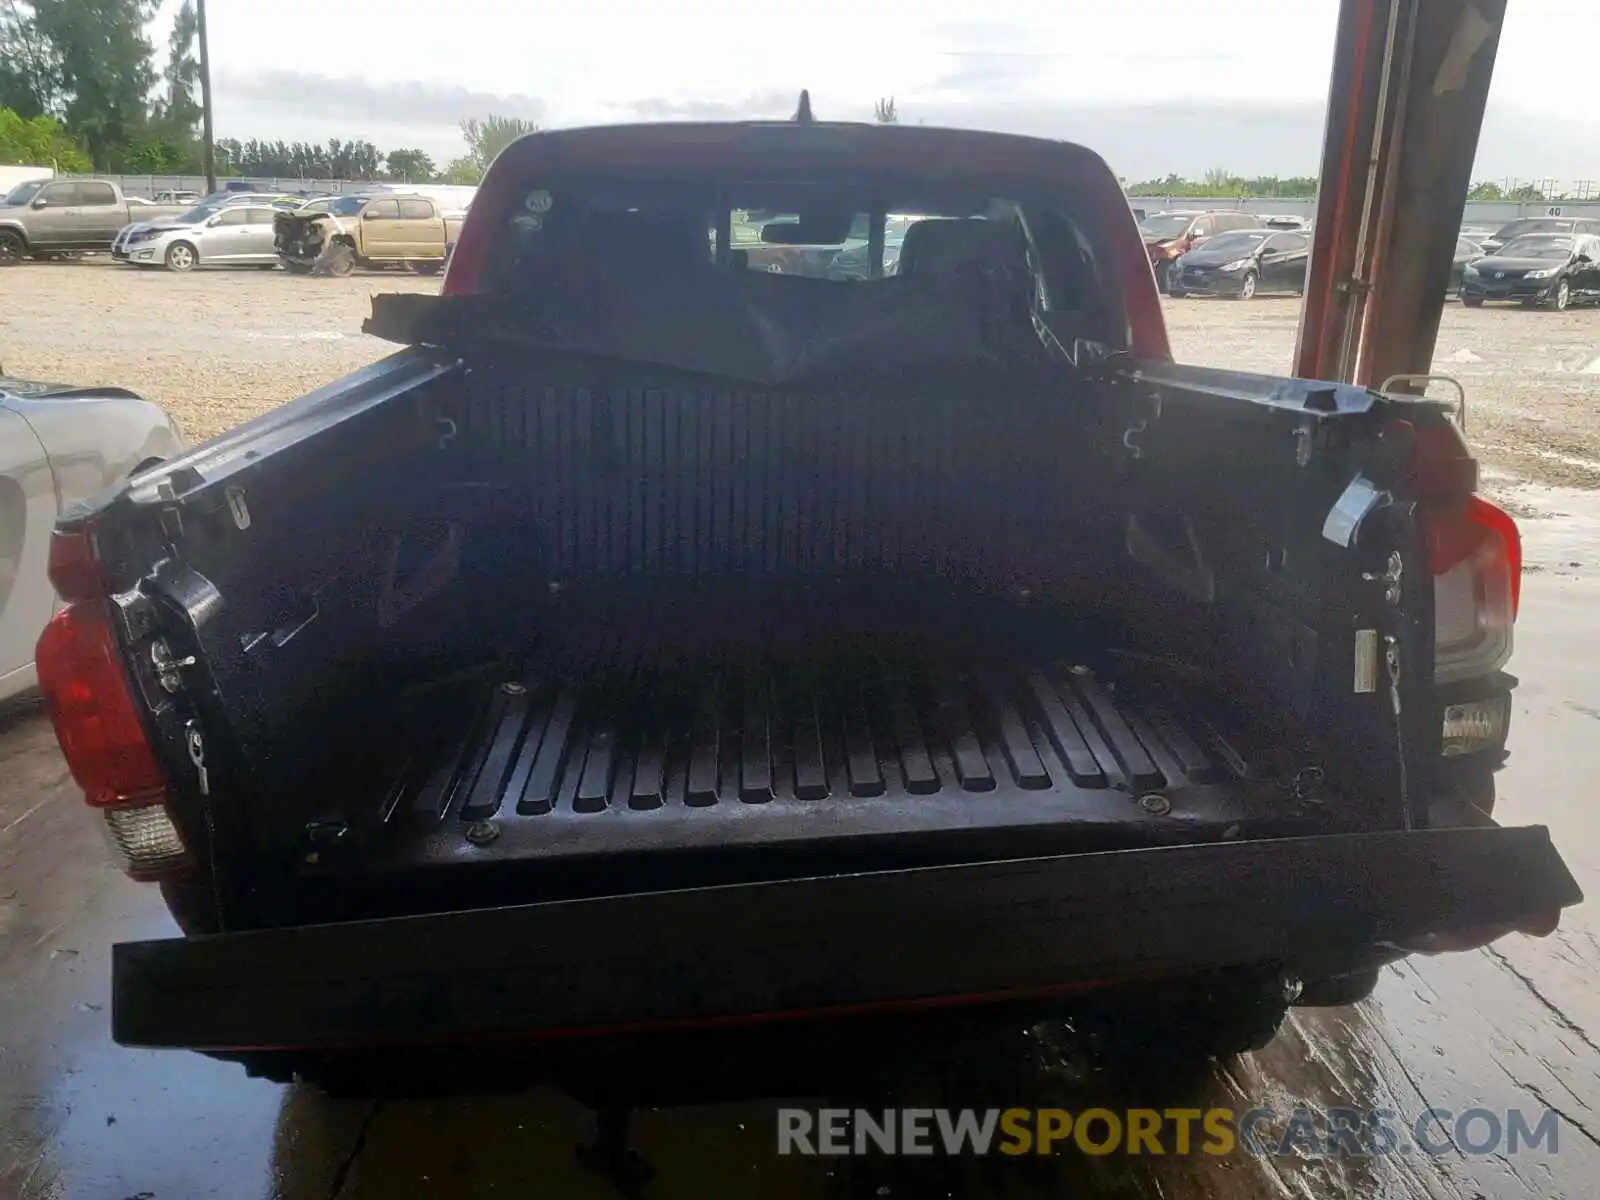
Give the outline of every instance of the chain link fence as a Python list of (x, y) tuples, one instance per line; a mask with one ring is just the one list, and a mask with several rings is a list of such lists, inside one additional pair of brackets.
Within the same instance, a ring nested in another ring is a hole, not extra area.
[[(430, 188), (445, 186), (422, 182), (415, 185), (389, 180), (337, 180), (288, 177), (229, 177), (217, 180), (219, 188), (231, 188), (275, 194), (341, 194), (382, 190), (406, 190), (413, 186)], [(208, 191), (205, 176), (163, 175), (128, 175), (106, 174), (82, 175), (60, 174), (59, 179), (98, 179), (117, 183), (125, 194), (150, 199), (163, 192), (172, 191), (204, 194)]]
[[(1225, 198), (1163, 195), (1159, 196), (1129, 196), (1129, 203), (1135, 209), (1150, 213), (1178, 210), (1223, 210), (1310, 218), (1316, 213), (1315, 197), (1274, 198), (1268, 197)], [(1554, 216), (1600, 218), (1600, 194), (1588, 201), (1552, 200), (1528, 201), (1467, 201), (1462, 217), (1462, 225), (1498, 225), (1519, 218)]]

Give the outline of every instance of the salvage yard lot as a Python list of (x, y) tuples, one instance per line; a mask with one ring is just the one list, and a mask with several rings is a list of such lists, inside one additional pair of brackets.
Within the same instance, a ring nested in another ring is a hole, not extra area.
[[(1480, 953), (1413, 958), (1386, 971), (1376, 996), (1354, 1008), (1297, 1010), (1271, 1047), (1224, 1064), (1194, 1089), (1091, 1073), (1061, 1030), (1041, 1036), (1028, 1074), (989, 1061), (932, 1063), (882, 1102), (969, 1106), (985, 1080), (1005, 1080), (1007, 1103), (1084, 1108), (1123, 1105), (1342, 1112), (1517, 1111), (1534, 1126), (1548, 1106), (1561, 1108), (1560, 1146), (1523, 1154), (1361, 1157), (1061, 1156), (1035, 1160), (828, 1160), (776, 1157), (774, 1106), (756, 1103), (636, 1113), (634, 1147), (659, 1175), (646, 1196), (857, 1198), (947, 1196), (1216, 1200), (1391, 1196), (1432, 1200), (1594, 1200), (1600, 1168), (1600, 995), (1593, 986), (1600, 948), (1592, 905), (1571, 911), (1548, 941), (1511, 937)], [(41, 1200), (105, 1197), (326, 1200), (491, 1196), (594, 1197), (623, 1195), (580, 1168), (574, 1145), (590, 1136), (588, 1113), (553, 1091), (422, 1102), (331, 1101), (310, 1087), (276, 1087), (199, 1056), (119, 1049), (109, 1039), (109, 944), (174, 934), (157, 893), (117, 875), (35, 704), (0, 717), (0, 1199)], [(391, 347), (358, 332), (374, 291), (430, 292), (438, 284), (397, 273), (311, 280), (251, 271), (179, 276), (91, 264), (18, 267), (0, 272), (0, 362), (12, 374), (128, 386), (167, 406), (195, 439), (219, 432), (388, 353)], [(1515, 751), (1499, 781), (1500, 815), (1517, 824), (1547, 824), (1592, 897), (1600, 864), (1591, 782), (1599, 766), (1594, 564), (1600, 561), (1600, 497), (1497, 481), (1523, 509), (1559, 509), (1523, 522), (1529, 565), (1518, 632)], [(1472, 440), (1491, 466), (1541, 482), (1600, 488), (1600, 370), (1600, 313), (1547, 314), (1450, 306), (1440, 341), (1439, 369), (1460, 375), (1470, 390)], [(1292, 352), (1298, 306), (1291, 300), (1183, 301), (1168, 304), (1179, 358), (1235, 368), (1282, 372)]]
[[(102, 259), (73, 264), (25, 264), (0, 273), (0, 363), (11, 376), (128, 387), (166, 407), (194, 440), (209, 437), (383, 356), (392, 346), (359, 333), (373, 292), (432, 292), (438, 282), (396, 272), (312, 279), (252, 271), (199, 272), (184, 276), (118, 267)], [(1454, 301), (1446, 307), (1434, 370), (1459, 377), (1469, 392), (1469, 436), (1486, 469), (1539, 483), (1600, 489), (1600, 312), (1580, 310), (1561, 314), (1501, 306), (1468, 311)], [(1182, 361), (1274, 373), (1285, 371), (1292, 357), (1299, 306), (1293, 299), (1259, 299), (1249, 303), (1190, 299), (1165, 302), (1175, 351)]]
[(383, 291), (436, 292), (439, 282), (398, 272), (361, 274), (340, 279), (295, 277), (282, 272), (214, 270), (181, 275), (116, 265), (102, 258), (76, 263), (19, 265), (0, 273), (0, 363), (12, 377), (126, 387), (167, 408), (194, 442), (210, 437), (373, 361), (395, 348), (359, 332), (373, 293)]

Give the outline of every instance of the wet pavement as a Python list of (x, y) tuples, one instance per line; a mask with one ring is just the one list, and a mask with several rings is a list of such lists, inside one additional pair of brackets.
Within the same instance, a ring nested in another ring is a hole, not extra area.
[[(588, 1112), (554, 1091), (424, 1102), (335, 1102), (315, 1091), (248, 1080), (238, 1068), (188, 1055), (120, 1050), (108, 1038), (109, 948), (113, 942), (174, 933), (157, 894), (115, 873), (35, 706), (0, 714), (0, 1200), (152, 1200), (440, 1197), (616, 1197), (624, 1193), (578, 1166), (573, 1147), (589, 1135)], [(1070, 1153), (1048, 1160), (862, 1163), (777, 1157), (774, 1106), (757, 1103), (638, 1114), (633, 1145), (657, 1173), (645, 1197), (997, 1196), (1215, 1198), (1427, 1197), (1431, 1200), (1584, 1199), (1600, 1193), (1600, 935), (1592, 905), (1566, 912), (1561, 929), (1547, 940), (1510, 937), (1481, 952), (1411, 960), (1387, 970), (1375, 997), (1351, 1009), (1299, 1010), (1268, 1049), (1218, 1067), (1197, 1096), (1152, 1097), (1153, 1103), (1248, 1108), (1390, 1108), (1408, 1122), (1431, 1109), (1524, 1109), (1531, 1127), (1546, 1108), (1559, 1112), (1558, 1145), (1519, 1152), (1315, 1159), (1301, 1155), (1137, 1158)], [(1519, 676), (1509, 765), (1499, 778), (1499, 820), (1548, 825), (1568, 864), (1591, 895), (1600, 889), (1594, 778), (1600, 771), (1600, 626), (1600, 495), (1523, 487), (1490, 481), (1522, 517), (1527, 563), (1514, 666)], [(1107, 1099), (1047, 1070), (1029, 1086), (1027, 1102), (1080, 1109)]]

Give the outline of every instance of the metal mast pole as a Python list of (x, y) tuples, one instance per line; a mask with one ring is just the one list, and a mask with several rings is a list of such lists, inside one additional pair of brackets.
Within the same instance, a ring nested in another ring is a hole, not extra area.
[(207, 195), (217, 191), (214, 145), (213, 108), (207, 31), (206, 0), (196, 0), (197, 28), (199, 47), (199, 63), (203, 116), (203, 159), (207, 185)]

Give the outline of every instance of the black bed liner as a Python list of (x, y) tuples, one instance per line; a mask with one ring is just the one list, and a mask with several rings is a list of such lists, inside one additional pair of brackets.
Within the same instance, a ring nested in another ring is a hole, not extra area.
[[(461, 706), (476, 716), (408, 763), (390, 793), (391, 823), (404, 832), (389, 851), (410, 861), (458, 862), (734, 846), (821, 843), (860, 838), (946, 838), (1040, 827), (1118, 826), (1135, 841), (1182, 829), (1185, 836), (1264, 814), (1284, 785), (1261, 779), (1239, 749), (1205, 721), (1185, 714), (1175, 695), (1075, 664), (880, 644), (796, 657), (761, 654), (625, 665), (597, 662), (554, 678), (534, 671), (487, 681)], [(477, 847), (464, 842), (462, 823), (495, 821), (495, 839)]]

